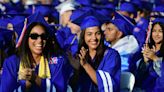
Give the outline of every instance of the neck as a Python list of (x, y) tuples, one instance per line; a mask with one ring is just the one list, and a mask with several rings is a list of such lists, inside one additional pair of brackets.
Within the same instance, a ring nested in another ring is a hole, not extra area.
[(40, 63), (41, 55), (39, 55), (33, 54), (33, 58), (34, 58), (36, 64), (39, 64)]
[(161, 44), (155, 44), (156, 52), (160, 50)]
[(96, 50), (89, 50), (89, 54), (93, 60), (93, 58), (94, 58), (96, 54)]

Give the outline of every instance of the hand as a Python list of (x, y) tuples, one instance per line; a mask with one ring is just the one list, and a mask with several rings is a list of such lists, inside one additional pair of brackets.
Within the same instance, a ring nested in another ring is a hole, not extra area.
[(87, 65), (87, 62), (85, 58), (86, 54), (88, 50), (83, 47), (82, 47), (80, 51), (79, 57), (80, 59), (80, 63), (83, 67), (86, 63)]
[(144, 46), (144, 47), (142, 51), (144, 57), (144, 61), (147, 62), (149, 60), (151, 60), (156, 61), (158, 57), (155, 55), (156, 51), (155, 47), (154, 45), (152, 49), (149, 48), (147, 44), (145, 45)]
[(34, 72), (33, 73), (33, 69), (27, 68), (25, 68), (21, 70), (18, 72), (18, 79), (21, 80), (31, 80), (32, 76)]

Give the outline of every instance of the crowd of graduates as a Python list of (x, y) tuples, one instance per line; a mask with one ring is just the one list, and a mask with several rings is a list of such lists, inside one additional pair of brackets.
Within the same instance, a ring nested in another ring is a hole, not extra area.
[[(39, 0), (2, 0), (0, 3), (0, 92), (131, 92), (129, 91), (138, 92), (163, 92), (164, 88), (164, 42), (163, 38), (164, 34), (164, 0)], [(122, 74), (128, 72), (135, 77), (134, 84), (128, 83), (132, 86), (132, 90), (128, 88), (122, 88), (121, 82), (127, 82), (129, 81), (121, 79)]]

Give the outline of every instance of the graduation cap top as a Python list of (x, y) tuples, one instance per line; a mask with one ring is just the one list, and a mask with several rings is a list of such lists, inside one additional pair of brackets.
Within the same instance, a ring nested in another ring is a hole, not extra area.
[(73, 11), (72, 16), (71, 14), (70, 20), (74, 23), (80, 26), (83, 20), (88, 16), (94, 16), (100, 23), (100, 25), (111, 20), (110, 17), (108, 17), (102, 14), (91, 8), (87, 9), (89, 8), (84, 8), (86, 9), (83, 8), (81, 9), (80, 9)]
[(81, 30), (84, 30), (89, 27), (100, 26), (100, 23), (96, 17), (92, 16), (88, 16), (82, 21), (81, 26)]
[[(114, 24), (119, 30), (119, 31), (123, 32), (124, 36), (130, 35), (132, 33), (130, 32), (129, 32), (127, 23), (123, 20), (121, 19), (113, 19), (115, 20), (111, 20), (110, 23)], [(131, 29), (131, 31), (132, 31), (132, 30)]]
[(42, 14), (38, 12), (38, 13), (33, 14), (27, 18), (26, 18), (24, 22), (23, 20), (20, 24), (16, 25), (14, 30), (16, 31), (18, 35), (16, 47), (19, 47), (26, 32), (26, 30), (32, 23), (37, 22), (43, 24), (46, 28), (48, 32), (50, 35), (50, 36), (54, 36), (54, 32), (45, 20)]
[(55, 7), (61, 16), (65, 11), (74, 10), (75, 10), (75, 2), (70, 0), (69, 0), (67, 1), (66, 1), (62, 3)]

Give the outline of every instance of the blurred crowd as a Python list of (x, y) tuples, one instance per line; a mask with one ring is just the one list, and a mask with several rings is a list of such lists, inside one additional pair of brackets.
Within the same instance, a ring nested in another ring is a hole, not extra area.
[(164, 0), (0, 0), (0, 81), (0, 92), (163, 92), (164, 88), (164, 35)]

